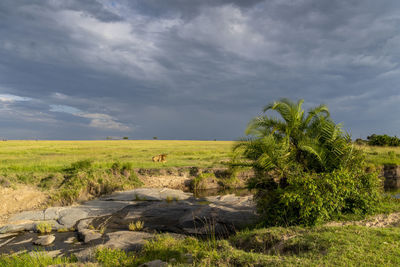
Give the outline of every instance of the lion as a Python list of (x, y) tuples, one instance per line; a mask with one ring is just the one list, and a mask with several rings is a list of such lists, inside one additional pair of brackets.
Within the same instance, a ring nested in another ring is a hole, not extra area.
[(164, 163), (168, 161), (166, 159), (167, 155), (168, 154), (159, 154), (161, 155), (157, 155), (153, 157), (152, 156), (152, 161), (155, 162), (160, 162)]

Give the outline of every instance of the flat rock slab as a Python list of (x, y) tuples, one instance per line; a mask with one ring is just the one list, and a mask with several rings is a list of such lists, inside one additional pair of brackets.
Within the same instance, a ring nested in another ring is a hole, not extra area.
[[(129, 223), (139, 220), (144, 222), (144, 229), (166, 232), (170, 232), (182, 234), (191, 234), (208, 235), (214, 233), (221, 236), (229, 235), (237, 229), (241, 229), (253, 224), (257, 221), (258, 217), (256, 215), (254, 204), (250, 205), (248, 200), (237, 197), (236, 203), (246, 203), (242, 205), (229, 203), (218, 203), (200, 204), (194, 200), (180, 201), (168, 203), (166, 202), (143, 202), (128, 206), (112, 215), (108, 220), (107, 224), (107, 228), (116, 229), (125, 229)], [(102, 223), (99, 220), (96, 224)]]
[(66, 228), (74, 228), (77, 222), (83, 219), (93, 217), (110, 215), (133, 203), (129, 201), (117, 201), (95, 200), (88, 201), (79, 206), (61, 207), (52, 207), (45, 210), (31, 211), (22, 212), (11, 217), (6, 225), (0, 227), (0, 234), (14, 232), (34, 230), (36, 223), (44, 221), (50, 221), (53, 226), (53, 229)]
[(139, 188), (133, 190), (122, 192), (118, 192), (110, 196), (102, 199), (105, 200), (111, 200), (116, 201), (114, 200), (127, 201), (146, 201), (144, 200), (151, 201), (174, 200), (185, 200), (193, 197), (193, 194), (184, 192), (180, 190), (171, 189), (167, 188)]
[(0, 234), (11, 233), (19, 232), (24, 231), (29, 231), (34, 229), (36, 224), (35, 223), (34, 221), (30, 221), (26, 220), (21, 223), (22, 222), (11, 223), (0, 227)]
[(47, 246), (53, 243), (55, 239), (55, 236), (53, 235), (48, 235), (44, 236), (39, 236), (37, 240), (34, 241), (34, 244), (37, 245), (43, 246)]
[[(0, 234), (30, 230), (34, 230), (35, 225), (41, 221), (48, 221), (52, 223), (53, 229), (78, 227), (79, 223), (87, 220), (94, 222), (93, 226), (104, 226), (116, 230), (127, 230), (129, 223), (139, 220), (143, 221), (145, 230), (163, 231), (181, 234), (208, 234), (214, 231), (219, 234), (227, 234), (232, 232), (236, 229), (241, 229), (256, 222), (257, 218), (253, 201), (251, 196), (242, 197), (231, 195), (207, 197), (201, 200), (194, 198), (192, 194), (177, 190), (165, 188), (140, 188), (124, 192), (118, 192), (110, 196), (86, 202), (81, 205), (66, 207), (52, 207), (44, 210), (23, 212), (10, 218), (8, 224), (0, 228)], [(79, 227), (78, 232), (82, 232), (83, 239), (93, 240), (100, 238), (84, 230), (88, 228), (88, 221), (85, 226)]]
[(116, 231), (118, 232), (107, 233), (105, 239), (107, 240), (104, 244), (104, 246), (109, 248), (116, 249), (122, 249), (126, 251), (139, 251), (143, 246), (147, 239), (148, 240), (154, 238), (154, 234), (144, 232), (124, 231)]

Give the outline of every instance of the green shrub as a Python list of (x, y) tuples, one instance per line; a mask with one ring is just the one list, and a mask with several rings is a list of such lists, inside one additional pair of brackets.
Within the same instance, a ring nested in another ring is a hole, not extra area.
[(394, 136), (394, 137), (386, 135), (387, 134), (381, 135), (372, 134), (372, 135), (367, 137), (368, 143), (368, 145), (379, 146), (400, 146), (400, 140), (398, 137)]
[(36, 229), (39, 233), (43, 234), (50, 233), (52, 230), (52, 224), (48, 222), (44, 222), (46, 221), (42, 222), (41, 222), (36, 225)]
[(191, 181), (191, 186), (193, 190), (198, 190), (205, 189), (205, 183), (207, 179), (212, 179), (216, 180), (216, 178), (214, 174), (212, 173), (201, 173)]
[(92, 160), (88, 159), (84, 160), (82, 160), (72, 163), (70, 167), (64, 170), (70, 173), (75, 173), (81, 171), (87, 171), (91, 169), (92, 167)]
[(381, 199), (382, 185), (376, 172), (365, 173), (365, 157), (361, 150), (355, 149), (348, 134), (344, 132), (339, 124), (335, 124), (330, 117), (327, 107), (322, 105), (312, 109), (306, 115), (302, 109), (302, 99), (296, 103), (284, 99), (265, 106), (264, 111), (273, 110), (281, 114), (282, 120), (266, 116), (256, 117), (249, 124), (247, 132), (251, 136), (237, 143), (234, 149), (234, 155), (231, 166), (252, 166), (257, 176), (249, 180), (248, 187), (257, 191), (255, 198), (259, 211), (267, 225), (313, 225), (347, 214), (367, 214), (378, 208)]
[[(91, 198), (100, 196), (105, 194), (109, 194), (117, 190), (122, 190), (140, 186), (142, 183), (137, 176), (132, 167), (132, 164), (115, 162), (110, 169), (96, 169), (92, 168), (92, 161), (88, 160), (74, 162), (70, 167), (65, 169), (65, 173), (62, 181), (59, 183), (58, 192), (51, 197), (54, 202), (60, 202), (65, 205), (71, 204), (78, 200), (86, 200)], [(44, 181), (44, 185), (48, 184)]]
[(44, 251), (32, 251), (30, 252), (14, 253), (10, 255), (4, 254), (0, 255), (0, 266), (14, 267), (37, 266), (77, 266), (71, 264), (77, 262), (77, 258), (75, 256), (65, 257), (53, 257), (49, 255)]
[(346, 214), (355, 214), (364, 215), (372, 212), (376, 210), (382, 198), (381, 182), (376, 173), (366, 173), (361, 170), (354, 171), (344, 169), (335, 171), (328, 173), (319, 173), (293, 172), (286, 180), (284, 184), (277, 184), (272, 180), (270, 186), (264, 190), (259, 190), (256, 196), (259, 211), (262, 215), (266, 225), (313, 225), (337, 218)]
[(123, 266), (128, 266), (132, 265), (135, 261), (135, 256), (131, 253), (127, 253), (122, 250), (118, 249), (102, 248), (98, 248), (95, 254), (95, 259), (104, 266), (106, 267)]

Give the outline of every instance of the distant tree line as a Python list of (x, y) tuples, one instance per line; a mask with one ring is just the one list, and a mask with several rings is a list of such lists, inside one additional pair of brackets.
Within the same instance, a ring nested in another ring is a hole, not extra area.
[(396, 136), (390, 136), (385, 134), (383, 135), (372, 134), (372, 135), (367, 137), (367, 140), (357, 139), (356, 142), (358, 144), (365, 144), (373, 146), (400, 146), (400, 139)]

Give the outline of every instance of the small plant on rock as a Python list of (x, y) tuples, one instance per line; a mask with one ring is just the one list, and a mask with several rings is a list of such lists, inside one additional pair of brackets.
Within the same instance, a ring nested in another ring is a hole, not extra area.
[(52, 230), (52, 224), (48, 222), (41, 222), (36, 225), (36, 229), (39, 233), (43, 234), (50, 233)]
[(106, 228), (107, 227), (103, 226), (99, 228), (99, 232), (100, 234), (104, 234), (106, 230)]
[(142, 230), (144, 226), (144, 222), (139, 220), (138, 221), (132, 222), (130, 223), (128, 227), (130, 231), (138, 231)]

